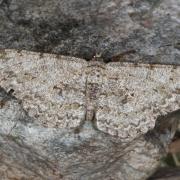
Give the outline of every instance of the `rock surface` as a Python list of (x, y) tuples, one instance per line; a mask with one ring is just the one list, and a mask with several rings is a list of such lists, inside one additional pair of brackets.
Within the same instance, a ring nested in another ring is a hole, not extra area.
[[(78, 57), (89, 60), (96, 54), (101, 54), (105, 62), (114, 61), (127, 61), (149, 63), (173, 64), (180, 65), (180, 27), (179, 14), (180, 2), (176, 0), (90, 0), (24, 0), (0, 0), (0, 49), (10, 48), (31, 50), (41, 52), (47, 52)], [(44, 124), (38, 122), (37, 119), (31, 116), (34, 112), (28, 113), (27, 109), (24, 108), (23, 103), (16, 95), (12, 95), (13, 90), (0, 87), (0, 160), (0, 176), (3, 180), (16, 179), (59, 179), (69, 180), (76, 179), (103, 179), (108, 180), (117, 179), (140, 180), (145, 179), (155, 170), (158, 165), (159, 161), (172, 138), (177, 126), (180, 110), (157, 119), (155, 128), (151, 129), (155, 122), (151, 126), (146, 134), (141, 133), (132, 141), (122, 143), (121, 140), (94, 128), (91, 122), (84, 123), (80, 132), (76, 129), (51, 127), (47, 128)]]
[(69, 55), (86, 59), (91, 59), (97, 53), (101, 53), (103, 58), (108, 61), (114, 56), (119, 55), (119, 59), (124, 61), (147, 62), (180, 64), (180, 27), (179, 14), (180, 2), (176, 0), (110, 0), (67, 0), (24, 0), (0, 0), (0, 48), (10, 48), (23, 49), (44, 52), (51, 52), (65, 55)]
[[(9, 179), (13, 178), (20, 179), (66, 179), (77, 180), (102, 179), (139, 180), (146, 179), (155, 169), (158, 165), (161, 158), (172, 138), (175, 132), (180, 115), (179, 92), (180, 79), (179, 70), (180, 66), (168, 65), (150, 65), (144, 64), (134, 65), (131, 63), (111, 63), (107, 64), (97, 61), (86, 62), (85, 60), (69, 57), (23, 51), (3, 50), (0, 54), (0, 149), (1, 156), (0, 169), (0, 174), (3, 179)], [(124, 87), (127, 89), (125, 94), (121, 93), (116, 93)], [(117, 87), (113, 88), (112, 78), (116, 79)], [(109, 112), (102, 111), (102, 107), (109, 107)], [(128, 83), (121, 85), (123, 81)], [(131, 93), (131, 97), (126, 96)], [(155, 128), (153, 128), (157, 118)], [(106, 98), (102, 100), (105, 94)]]

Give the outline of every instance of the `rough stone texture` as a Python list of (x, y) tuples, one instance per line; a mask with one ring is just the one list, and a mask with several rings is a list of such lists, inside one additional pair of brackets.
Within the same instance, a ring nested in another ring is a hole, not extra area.
[[(3, 50), (0, 54), (0, 150), (1, 157), (0, 166), (0, 176), (4, 179), (37, 179), (92, 180), (97, 179), (142, 180), (147, 178), (157, 167), (160, 159), (164, 153), (173, 136), (180, 118), (179, 90), (180, 82), (180, 66), (168, 65), (157, 65), (122, 63), (113, 63), (105, 64), (99, 61), (86, 62), (86, 60), (69, 57), (23, 51), (7, 50)], [(57, 115), (62, 116), (60, 119), (56, 118)], [(159, 114), (164, 116), (158, 118)], [(153, 129), (157, 117), (155, 128)]]
[[(0, 48), (10, 48), (23, 49), (44, 52), (50, 52), (84, 58), (85, 59), (91, 59), (97, 53), (101, 53), (103, 58), (107, 61), (114, 56), (120, 54), (119, 59), (129, 61), (136, 61), (151, 62), (180, 64), (180, 19), (179, 14), (180, 2), (177, 0), (67, 0), (0, 0)], [(130, 53), (124, 54), (127, 50)]]

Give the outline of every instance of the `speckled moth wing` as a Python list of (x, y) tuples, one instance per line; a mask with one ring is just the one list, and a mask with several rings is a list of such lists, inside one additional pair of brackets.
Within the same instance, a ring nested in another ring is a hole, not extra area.
[(0, 85), (7, 90), (14, 89), (14, 94), (17, 98), (22, 100), (23, 106), (30, 116), (33, 117), (46, 126), (51, 127), (73, 128), (79, 126), (80, 122), (84, 120), (85, 112), (85, 84), (86, 80), (84, 70), (88, 64), (85, 60), (69, 57), (53, 55), (49, 54), (44, 54), (36, 53), (25, 51), (18, 52), (14, 50), (5, 50), (0, 53)]
[(96, 114), (97, 128), (100, 130), (110, 134), (119, 136), (123, 141), (129, 141), (141, 134), (146, 133), (150, 129), (154, 127), (155, 121), (159, 115), (164, 115), (169, 112), (174, 111), (180, 108), (180, 66), (164, 65), (150, 65), (144, 64), (136, 65), (129, 63), (108, 63), (104, 71), (102, 88), (98, 99), (97, 106)]
[(128, 142), (140, 135), (145, 133), (155, 125), (155, 121), (159, 115), (164, 115), (180, 108), (180, 66), (164, 65), (135, 65), (131, 63), (113, 63), (105, 64), (93, 61), (89, 63), (82, 59), (70, 57), (36, 53), (24, 51), (18, 52), (14, 50), (5, 50), (0, 53), (0, 85), (8, 91), (11, 89), (15, 90), (14, 94), (17, 98), (22, 100), (22, 105), (29, 115), (40, 122), (49, 127), (70, 128), (78, 127), (85, 120), (96, 120), (96, 127), (100, 130), (111, 135), (115, 135), (124, 141)]

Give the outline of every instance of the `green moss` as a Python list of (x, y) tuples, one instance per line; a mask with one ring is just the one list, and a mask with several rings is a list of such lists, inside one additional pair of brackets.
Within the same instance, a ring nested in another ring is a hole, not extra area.
[(19, 143), (20, 140), (21, 142), (21, 137), (19, 136), (8, 135), (8, 139), (13, 141), (17, 143)]
[(6, 59), (6, 56), (7, 54), (5, 50), (0, 50), (0, 59)]
[[(168, 154), (167, 156), (162, 159), (162, 163), (169, 167), (176, 167), (177, 166), (176, 163), (173, 158), (172, 154)], [(180, 159), (180, 153), (177, 153), (176, 156), (179, 161)]]

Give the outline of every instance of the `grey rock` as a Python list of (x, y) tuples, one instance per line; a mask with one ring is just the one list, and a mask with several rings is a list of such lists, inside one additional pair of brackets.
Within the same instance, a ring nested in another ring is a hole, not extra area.
[(48, 52), (79, 57), (89, 60), (96, 54), (101, 53), (105, 61), (111, 61), (112, 57), (118, 56), (118, 60), (139, 62), (180, 64), (180, 29), (179, 14), (180, 2), (176, 0), (110, 0), (112, 1), (104, 0), (50, 0), (0, 0), (0, 48), (10, 48), (23, 49), (44, 52)]

